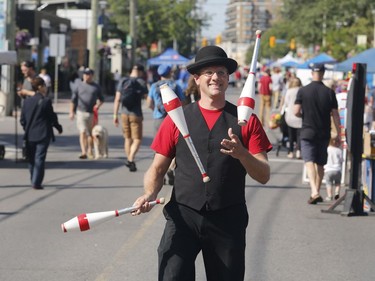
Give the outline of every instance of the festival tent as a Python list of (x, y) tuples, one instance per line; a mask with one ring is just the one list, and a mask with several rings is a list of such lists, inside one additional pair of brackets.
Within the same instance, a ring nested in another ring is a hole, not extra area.
[(322, 53), (308, 60), (304, 63), (297, 65), (297, 68), (303, 69), (307, 69), (311, 67), (309, 66), (312, 64), (330, 64), (338, 62), (332, 57), (325, 53)]
[(337, 64), (334, 69), (335, 71), (339, 71), (346, 72), (351, 71), (353, 63), (363, 63), (367, 64), (367, 68), (366, 69), (367, 73), (375, 73), (375, 48), (373, 48), (365, 51), (342, 62)]
[(302, 63), (300, 59), (294, 58), (291, 53), (290, 51), (289, 53), (282, 58), (279, 59), (270, 66), (277, 66), (279, 65), (285, 67), (295, 67), (300, 64)]
[(147, 60), (147, 64), (148, 66), (155, 65), (167, 64), (174, 65), (186, 65), (189, 61), (189, 59), (179, 54), (177, 51), (172, 48), (168, 48), (161, 54), (160, 55)]

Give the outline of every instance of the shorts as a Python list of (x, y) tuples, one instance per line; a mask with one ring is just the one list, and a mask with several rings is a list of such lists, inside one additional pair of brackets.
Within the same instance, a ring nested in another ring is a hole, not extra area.
[(325, 180), (327, 185), (329, 186), (340, 185), (341, 181), (341, 171), (327, 171), (329, 172), (325, 172), (324, 177)]
[(76, 115), (76, 119), (77, 127), (80, 133), (84, 133), (87, 135), (91, 135), (91, 133), (93, 126), (93, 113), (78, 111), (77, 109)]
[(141, 140), (143, 135), (143, 117), (139, 117), (134, 115), (121, 114), (122, 121), (123, 137), (126, 139), (137, 139)]
[(312, 140), (301, 139), (301, 154), (303, 159), (305, 163), (307, 162), (311, 162), (315, 163), (320, 166), (324, 166), (327, 162), (328, 152), (327, 154), (327, 149), (329, 142), (329, 140), (316, 140), (310, 141)]

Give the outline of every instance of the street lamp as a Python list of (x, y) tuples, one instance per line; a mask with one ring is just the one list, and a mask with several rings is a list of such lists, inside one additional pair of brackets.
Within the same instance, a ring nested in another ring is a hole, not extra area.
[(375, 49), (375, 9), (372, 10), (373, 18), (374, 29), (373, 32), (374, 30), (373, 42), (373, 46)]

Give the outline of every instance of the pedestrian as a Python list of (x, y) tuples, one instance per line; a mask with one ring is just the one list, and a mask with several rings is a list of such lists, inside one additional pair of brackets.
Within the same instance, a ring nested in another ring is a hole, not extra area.
[(183, 106), (184, 113), (191, 138), (211, 180), (207, 183), (203, 183), (202, 176), (186, 143), (170, 117), (165, 118), (151, 146), (155, 153), (153, 161), (144, 178), (144, 194), (135, 201), (134, 205), (138, 208), (134, 215), (150, 211), (151, 207), (147, 202), (155, 199), (163, 186), (162, 181), (172, 159), (176, 157), (175, 183), (170, 201), (164, 208), (166, 223), (158, 250), (159, 260), (159, 269), (158, 280), (195, 280), (195, 258), (202, 251), (206, 272), (207, 280), (228, 280), (232, 281), (243, 280), (245, 269), (246, 228), (248, 223), (248, 215), (245, 199), (245, 181), (246, 175), (263, 184), (269, 180), (270, 174), (267, 153), (272, 147), (256, 115), (252, 115), (247, 125), (242, 127), (238, 125), (237, 107), (225, 100), (225, 93), (228, 87), (229, 77), (237, 68), (237, 62), (227, 56), (223, 49), (217, 46), (205, 46), (198, 51), (194, 63), (186, 67), (193, 76), (201, 94), (200, 101)]
[(301, 80), (297, 78), (291, 78), (288, 84), (288, 88), (285, 94), (285, 97), (282, 98), (281, 104), (285, 113), (285, 121), (288, 128), (288, 139), (289, 145), (287, 158), (294, 158), (294, 155), (297, 159), (301, 159), (300, 144), (300, 129), (302, 126), (302, 117), (297, 117), (294, 113), (294, 106), (298, 90), (299, 90), (302, 85)]
[(160, 80), (152, 84), (149, 91), (147, 98), (147, 106), (153, 111), (154, 127), (155, 135), (159, 128), (161, 123), (167, 115), (167, 113), (163, 105), (163, 102), (161, 97), (160, 86), (164, 84), (168, 84), (168, 85), (176, 94), (183, 103), (185, 99), (182, 89), (176, 82), (172, 77), (172, 66), (167, 64), (161, 64), (157, 71), (160, 77)]
[(270, 71), (267, 67), (264, 71), (263, 75), (260, 77), (258, 85), (258, 89), (260, 96), (259, 114), (259, 118), (263, 126), (267, 126), (265, 125), (270, 123), (269, 122), (271, 109), (272, 87), (272, 81)]
[(133, 172), (137, 171), (136, 165), (134, 161), (137, 152), (138, 152), (143, 136), (143, 122), (142, 99), (146, 97), (148, 91), (146, 83), (144, 79), (145, 70), (142, 64), (135, 64), (132, 68), (130, 75), (120, 80), (115, 96), (113, 117), (116, 128), (119, 124), (118, 116), (120, 105), (121, 103), (121, 114), (122, 128), (124, 139), (124, 148), (127, 159), (126, 159), (125, 164), (129, 169), (129, 171)]
[[(327, 201), (332, 201), (333, 199), (337, 200), (340, 196), (341, 178), (341, 174), (343, 159), (342, 151), (341, 147), (341, 143), (336, 141), (336, 138), (331, 138), (327, 150), (328, 157), (327, 158), (327, 163), (324, 167), (324, 178), (326, 182), (326, 187), (327, 197), (324, 199)], [(333, 187), (335, 187), (334, 196), (333, 195)]]
[(32, 87), (31, 83), (33, 79), (37, 76), (35, 71), (35, 67), (33, 62), (31, 61), (23, 61), (21, 64), (21, 71), (24, 77), (23, 83), (22, 86), (17, 89), (17, 93), (21, 98), (25, 98), (30, 96), (34, 96), (35, 92)]
[(183, 92), (185, 92), (187, 88), (190, 75), (186, 68), (186, 66), (182, 65), (178, 74), (178, 81), (177, 81)]
[(51, 92), (51, 86), (52, 88), (51, 78), (49, 74), (47, 73), (47, 69), (43, 67), (43, 69), (42, 67), (38, 76), (42, 78), (45, 82), (47, 89), (47, 95), (48, 97)]
[(272, 84), (272, 93), (273, 105), (273, 109), (277, 109), (279, 107), (279, 103), (281, 98), (281, 94), (283, 90), (284, 86), (283, 76), (281, 70), (279, 66), (274, 66), (273, 68), (273, 72), (271, 76)]
[(114, 74), (115, 88), (116, 90), (118, 86), (118, 84), (121, 78), (121, 73), (117, 70), (119, 69), (116, 69)]
[(188, 83), (187, 90), (186, 88), (185, 94), (186, 100), (186, 104), (192, 103), (197, 101), (200, 99), (200, 95), (199, 90), (193, 76), (190, 76)]
[(324, 166), (327, 161), (327, 148), (330, 140), (331, 124), (331, 115), (333, 119), (337, 131), (336, 141), (340, 142), (341, 129), (340, 128), (340, 119), (338, 111), (338, 105), (335, 92), (326, 86), (322, 82), (325, 71), (324, 64), (312, 65), (312, 79), (311, 83), (299, 89), (294, 107), (294, 112), (296, 116), (302, 117), (302, 126), (300, 135), (301, 141), (301, 151), (310, 184), (311, 194), (307, 204), (316, 204), (324, 200), (320, 195), (320, 190), (322, 181), (324, 174)]
[[(163, 102), (161, 96), (160, 85), (167, 84), (173, 90), (183, 104), (185, 100), (185, 96), (183, 92), (181, 87), (176, 83), (172, 76), (172, 66), (167, 64), (161, 64), (158, 68), (157, 72), (161, 79), (151, 85), (150, 90), (148, 94), (147, 101), (148, 107), (153, 110), (154, 128), (155, 135), (159, 129), (160, 125), (164, 119), (168, 115), (164, 107)], [(168, 182), (169, 186), (174, 184), (174, 177), (175, 161), (172, 162), (167, 172)]]
[(78, 73), (78, 69), (77, 71), (75, 71), (70, 75), (69, 82), (69, 86), (72, 96), (75, 90), (78, 85), (79, 84), (83, 81), (82, 80), (79, 75)]
[(31, 81), (32, 89), (36, 94), (27, 99), (25, 99), (21, 114), (20, 122), (25, 132), (24, 139), (26, 142), (27, 153), (29, 164), (29, 168), (31, 183), (33, 188), (38, 190), (43, 189), (42, 185), (45, 173), (45, 162), (50, 141), (55, 141), (53, 127), (57, 129), (60, 135), (63, 131), (63, 127), (59, 124), (57, 115), (54, 111), (51, 100), (47, 97), (47, 88), (44, 80), (40, 77), (36, 77)]
[(104, 100), (100, 86), (93, 81), (94, 70), (86, 67), (83, 72), (83, 81), (77, 84), (73, 89), (70, 106), (70, 118), (72, 121), (76, 117), (77, 127), (79, 131), (79, 137), (81, 152), (79, 159), (93, 158), (92, 148), (93, 150), (93, 142), (91, 134), (94, 124), (94, 111), (98, 111)]

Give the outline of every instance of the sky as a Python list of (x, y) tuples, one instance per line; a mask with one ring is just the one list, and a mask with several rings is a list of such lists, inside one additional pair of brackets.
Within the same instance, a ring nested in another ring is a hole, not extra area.
[(225, 27), (225, 15), (226, 7), (229, 2), (229, 0), (206, 0), (206, 2), (203, 6), (203, 10), (206, 14), (210, 15), (212, 19), (209, 22), (210, 26), (202, 30), (202, 34), (204, 37), (211, 38), (215, 38), (218, 34), (222, 33)]

